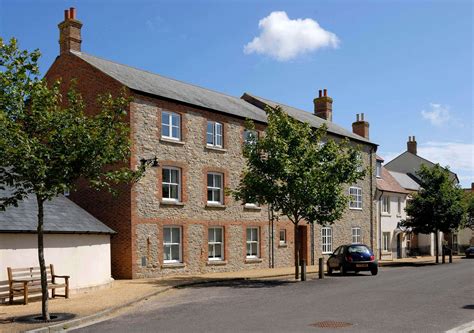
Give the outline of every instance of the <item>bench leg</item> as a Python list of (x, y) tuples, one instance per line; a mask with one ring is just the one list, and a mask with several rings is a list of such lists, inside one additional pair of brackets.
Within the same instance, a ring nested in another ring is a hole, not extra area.
[(55, 293), (55, 288), (52, 288), (52, 294), (51, 292), (52, 298), (55, 298), (56, 294)]
[(65, 294), (65, 298), (68, 299), (69, 297), (69, 278), (66, 278), (65, 283), (66, 281)]
[(13, 291), (14, 290), (10, 289), (9, 294), (9, 304), (12, 305), (13, 303), (13, 298), (14, 296)]
[(28, 303), (28, 285), (25, 284), (24, 289), (24, 303), (22, 304), (27, 305)]

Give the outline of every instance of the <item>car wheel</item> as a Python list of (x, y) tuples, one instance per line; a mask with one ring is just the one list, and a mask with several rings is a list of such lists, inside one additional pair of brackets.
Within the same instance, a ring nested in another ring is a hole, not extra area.
[(333, 269), (332, 268), (328, 266), (327, 271), (327, 275), (329, 275), (329, 276), (333, 274)]
[(371, 273), (373, 276), (377, 275), (378, 271), (378, 268), (373, 268), (372, 270), (371, 268)]
[(347, 271), (345, 267), (343, 266), (341, 266), (340, 273), (341, 271), (341, 275), (347, 275)]

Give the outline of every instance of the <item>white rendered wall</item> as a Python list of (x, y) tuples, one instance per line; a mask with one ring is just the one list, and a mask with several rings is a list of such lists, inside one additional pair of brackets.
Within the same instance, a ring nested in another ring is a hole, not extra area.
[[(70, 275), (70, 289), (76, 289), (102, 285), (111, 281), (110, 235), (65, 234), (47, 234), (44, 239), (45, 243), (45, 260), (46, 264), (53, 264), (56, 275)], [(37, 235), (33, 234), (6, 234), (0, 234), (0, 286), (3, 286), (8, 279), (7, 274), (7, 267), (19, 268), (39, 266), (38, 262), (37, 245)]]
[[(382, 241), (382, 236), (384, 232), (390, 232), (390, 247), (393, 258), (397, 258), (397, 233), (396, 231), (398, 223), (402, 220), (406, 218), (406, 214), (404, 210), (406, 203), (406, 195), (402, 194), (384, 192), (382, 196), (379, 201), (378, 208), (380, 223), (381, 234), (380, 235), (380, 248), (382, 249), (383, 246)], [(383, 197), (388, 197), (386, 196), (390, 197), (390, 213), (382, 212), (382, 207)], [(406, 254), (406, 241), (405, 237), (402, 237), (401, 248), (401, 254), (404, 258)], [(398, 214), (398, 200), (399, 196), (401, 199), (401, 210)], [(383, 255), (388, 253), (382, 252), (382, 256)]]

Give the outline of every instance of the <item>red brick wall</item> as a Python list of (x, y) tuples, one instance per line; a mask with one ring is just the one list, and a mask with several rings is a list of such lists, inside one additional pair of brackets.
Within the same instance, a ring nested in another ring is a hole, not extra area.
[[(111, 239), (112, 274), (114, 278), (132, 278), (132, 254), (131, 213), (131, 190), (129, 185), (121, 185), (117, 187), (119, 195), (115, 197), (105, 191), (97, 191), (88, 187), (86, 181), (82, 180), (77, 183), (77, 190), (71, 192), (70, 198), (116, 232)], [(100, 94), (110, 93), (114, 96), (118, 95), (123, 87), (120, 83), (109, 77), (77, 57), (71, 54), (63, 54), (57, 58), (45, 76), (50, 83), (61, 78), (63, 96), (65, 96), (72, 79), (76, 79), (76, 88), (81, 94), (86, 105), (86, 114), (91, 115), (96, 114), (99, 109), (97, 98)], [(130, 118), (128, 114), (127, 123)]]

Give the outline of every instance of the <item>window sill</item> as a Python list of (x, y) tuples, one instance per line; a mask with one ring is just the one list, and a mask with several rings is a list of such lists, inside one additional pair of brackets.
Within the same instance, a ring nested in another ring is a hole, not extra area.
[(167, 206), (177, 206), (181, 207), (185, 205), (183, 204), (185, 203), (177, 201), (173, 201), (161, 200), (160, 203), (160, 205)]
[(258, 206), (252, 205), (244, 205), (244, 210), (247, 211), (261, 211), (262, 208)]
[(227, 151), (228, 150), (223, 148), (211, 146), (205, 146), (205, 149), (208, 150), (222, 153), (226, 153)]
[(322, 252), (323, 255), (331, 255), (334, 253), (332, 252)]
[(278, 247), (281, 248), (287, 248), (288, 247), (287, 243), (282, 243), (284, 244), (279, 244)]
[(362, 208), (349, 207), (350, 210), (362, 211)]
[(207, 266), (220, 266), (227, 265), (227, 261), (223, 260), (208, 260), (207, 262)]
[(215, 209), (222, 210), (226, 209), (226, 205), (215, 203), (207, 203), (205, 206), (206, 209)]
[(391, 217), (391, 214), (387, 213), (381, 213), (381, 216), (384, 217)]
[(401, 218), (403, 216), (401, 214), (397, 214), (396, 216), (397, 218)]
[(168, 138), (162, 138), (164, 137), (160, 138), (160, 142), (164, 143), (168, 143), (178, 145), (183, 145), (186, 143), (183, 141), (170, 139)]
[(260, 263), (264, 261), (260, 258), (246, 258), (245, 260), (245, 264), (251, 264)]
[(160, 267), (163, 269), (173, 269), (184, 268), (187, 266), (183, 263), (162, 263), (164, 264)]

